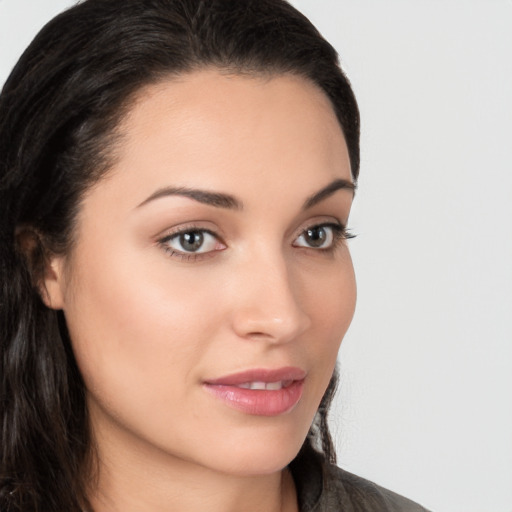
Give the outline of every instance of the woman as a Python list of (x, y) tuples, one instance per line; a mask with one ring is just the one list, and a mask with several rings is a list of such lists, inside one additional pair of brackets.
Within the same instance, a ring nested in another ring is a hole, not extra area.
[(346, 227), (359, 169), (359, 116), (353, 92), (337, 63), (336, 53), (307, 20), (284, 1), (125, 0), (87, 0), (54, 19), (39, 34), (14, 69), (3, 90), (0, 105), (2, 327), (1, 350), (2, 442), (0, 511), (220, 510), (225, 511), (424, 510), (411, 502), (335, 467), (326, 414), (334, 390), (336, 353), (353, 315), (356, 285), (346, 240), (350, 236)]

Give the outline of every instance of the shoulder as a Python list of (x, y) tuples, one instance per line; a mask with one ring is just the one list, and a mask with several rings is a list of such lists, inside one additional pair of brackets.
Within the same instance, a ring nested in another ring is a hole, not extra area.
[(358, 512), (427, 512), (424, 507), (406, 498), (365, 479), (332, 465), (325, 464), (323, 473), (324, 477), (323, 496), (324, 505), (320, 510), (330, 511), (343, 510), (351, 510)]
[(300, 512), (428, 512), (425, 508), (410, 500), (361, 477), (353, 474), (325, 461), (323, 456), (309, 447), (305, 447), (290, 466), (297, 489)]

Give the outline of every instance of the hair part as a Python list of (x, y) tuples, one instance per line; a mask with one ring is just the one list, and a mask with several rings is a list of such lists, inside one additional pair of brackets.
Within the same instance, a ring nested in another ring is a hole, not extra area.
[[(118, 0), (85, 0), (51, 20), (39, 33), (15, 66), (0, 95), (0, 416), (0, 508), (3, 512), (24, 511), (88, 511), (87, 491), (91, 446), (84, 384), (76, 364), (63, 313), (48, 308), (41, 299), (41, 283), (49, 254), (66, 254), (73, 242), (75, 222), (84, 192), (108, 172), (115, 158), (120, 136), (116, 129), (142, 87), (210, 66), (232, 73), (271, 76), (290, 73), (303, 77), (316, 85), (329, 97), (346, 139), (354, 182), (359, 172), (359, 112), (350, 84), (340, 68), (336, 52), (305, 17), (283, 0), (125, 0), (120, 10)], [(327, 458), (334, 461), (334, 451), (327, 424), (327, 414), (337, 378), (333, 376), (306, 441), (324, 452)]]

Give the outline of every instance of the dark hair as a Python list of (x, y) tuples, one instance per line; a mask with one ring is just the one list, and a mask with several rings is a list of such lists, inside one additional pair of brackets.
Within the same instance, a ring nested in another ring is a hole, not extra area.
[[(76, 365), (62, 312), (45, 307), (38, 288), (48, 253), (64, 254), (72, 244), (75, 217), (84, 191), (110, 169), (115, 154), (116, 128), (140, 88), (168, 77), (210, 66), (231, 72), (268, 75), (290, 73), (312, 80), (330, 98), (348, 146), (353, 178), (357, 179), (359, 164), (359, 111), (349, 83), (339, 66), (336, 52), (304, 16), (283, 0), (86, 0), (56, 17), (44, 27), (20, 59), (6, 83), (0, 97), (0, 422), (0, 511), (76, 511), (88, 509), (86, 482), (91, 445), (83, 380)], [(334, 451), (327, 425), (327, 413), (336, 382), (333, 376), (307, 440), (333, 461)]]

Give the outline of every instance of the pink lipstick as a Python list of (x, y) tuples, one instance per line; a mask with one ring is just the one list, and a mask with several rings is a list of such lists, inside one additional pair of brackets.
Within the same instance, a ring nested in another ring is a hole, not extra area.
[(275, 416), (286, 413), (294, 408), (302, 396), (304, 380), (307, 374), (302, 370), (292, 366), (273, 370), (263, 369), (255, 369), (218, 378), (204, 383), (205, 389), (229, 406), (251, 415), (268, 416)]

